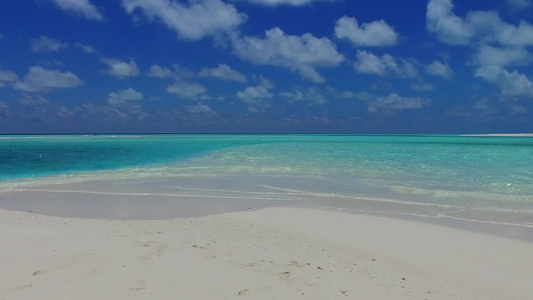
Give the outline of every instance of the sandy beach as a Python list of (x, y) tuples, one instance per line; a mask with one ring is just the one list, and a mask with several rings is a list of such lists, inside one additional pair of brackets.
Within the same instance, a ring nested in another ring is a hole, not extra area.
[(0, 295), (0, 300), (223, 300), (227, 299), (274, 300), (533, 300), (533, 0), (479, 1), (441, 0), (405, 1), (281, 0), (0, 0)]
[(256, 210), (226, 213), (201, 217), (158, 220), (122, 220), (67, 218), (16, 211), (0, 210), (0, 238), (2, 245), (0, 252), (0, 299), (271, 299), (531, 299), (533, 295), (533, 258), (533, 243), (526, 241), (467, 231), (428, 223), (377, 216), (304, 208), (275, 207)]

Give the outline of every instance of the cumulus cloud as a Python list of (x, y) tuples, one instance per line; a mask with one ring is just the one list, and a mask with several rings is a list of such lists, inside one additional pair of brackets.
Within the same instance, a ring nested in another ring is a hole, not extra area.
[(186, 106), (186, 110), (191, 113), (196, 113), (194, 114), (203, 113), (208, 113), (212, 111), (212, 109), (208, 106), (204, 104), (199, 103), (199, 104), (191, 106)]
[(62, 10), (80, 15), (90, 20), (103, 21), (103, 18), (101, 14), (95, 6), (91, 4), (89, 0), (53, 0)]
[(143, 99), (144, 98), (142, 93), (137, 91), (130, 87), (128, 89), (120, 90), (116, 92), (113, 92), (109, 94), (107, 100), (110, 105), (114, 105), (116, 106), (123, 105), (129, 103), (131, 103), (131, 101), (138, 101)]
[(512, 66), (525, 66), (530, 64), (533, 60), (533, 56), (524, 47), (494, 47), (486, 45), (479, 48), (478, 52), (474, 57), (474, 64), (478, 66), (475, 72), (475, 76), (481, 78), (501, 89), (501, 95), (516, 97), (533, 97), (533, 92), (531, 80), (527, 76), (516, 71), (511, 72), (505, 69), (505, 67)]
[(109, 70), (105, 72), (118, 78), (131, 77), (136, 76), (140, 74), (140, 70), (139, 70), (135, 61), (132, 58), (129, 63), (121, 61), (116, 59), (106, 58), (101, 58), (101, 61), (109, 66)]
[(10, 117), (11, 115), (10, 108), (8, 104), (4, 102), (0, 101), (0, 119), (6, 119)]
[(475, 64), (483, 66), (497, 66), (501, 67), (512, 66), (524, 66), (529, 64), (533, 61), (533, 57), (529, 51), (522, 47), (495, 47), (487, 45), (484, 45), (479, 48), (478, 52), (475, 56), (474, 60)]
[(58, 51), (62, 48), (69, 46), (65, 43), (63, 43), (56, 39), (45, 36), (40, 36), (39, 38), (35, 38), (31, 40), (31, 49), (33, 52), (46, 51)]
[(430, 74), (435, 76), (439, 76), (446, 79), (450, 79), (452, 77), (453, 73), (452, 69), (446, 64), (440, 62), (441, 61), (436, 61), (431, 62), (426, 68), (426, 72)]
[(191, 69), (184, 67), (182, 67), (177, 64), (172, 64), (174, 78), (179, 81), (185, 81), (185, 79), (190, 78), (196, 77), (197, 73), (197, 72), (191, 70)]
[(484, 66), (486, 67), (481, 67), (476, 71), (475, 76), (482, 78), (491, 83), (501, 88), (502, 95), (507, 96), (511, 96), (533, 98), (533, 82), (526, 75), (516, 71), (510, 72), (508, 70), (495, 66)]
[(528, 0), (506, 0), (513, 8), (518, 9), (524, 9), (529, 7), (530, 5), (531, 7), (531, 2)]
[(179, 38), (186, 40), (199, 40), (207, 36), (214, 36), (223, 33), (229, 33), (235, 31), (239, 25), (246, 21), (247, 16), (237, 11), (234, 5), (218, 0), (188, 0), (187, 4), (172, 0), (122, 0), (122, 5), (128, 14), (133, 14), (137, 9), (146, 15), (151, 20), (155, 19), (162, 22), (171, 29), (176, 31)]
[[(470, 62), (477, 67), (475, 75), (500, 88), (502, 95), (513, 96), (523, 96), (530, 97), (529, 78), (517, 71), (510, 72), (504, 67), (513, 66), (527, 66), (533, 61), (533, 57), (526, 47), (533, 46), (533, 25), (523, 20), (518, 21), (518, 26), (503, 21), (496, 11), (469, 11), (464, 18), (454, 15), (452, 0), (430, 0), (427, 7), (427, 29), (436, 35), (441, 41), (450, 44), (474, 46), (477, 50)], [(508, 2), (516, 6), (527, 5), (530, 1), (519, 1), (509, 0)]]
[(348, 90), (343, 90), (339, 91), (337, 90), (332, 87), (327, 87), (327, 90), (334, 98), (339, 99), (350, 99), (355, 98), (356, 95), (357, 94), (352, 91)]
[(269, 91), (274, 88), (274, 84), (269, 80), (261, 76), (258, 79), (260, 83), (256, 86), (250, 86), (246, 88), (242, 91), (237, 91), (236, 96), (244, 102), (250, 104), (258, 105), (264, 103), (264, 100), (273, 98), (274, 94)]
[(430, 91), (434, 90), (434, 86), (431, 84), (424, 81), (424, 80), (420, 78), (415, 81), (416, 82), (411, 83), (411, 89), (415, 91)]
[(61, 106), (58, 110), (56, 115), (62, 118), (70, 118), (75, 116), (74, 110), (73, 112), (70, 108), (69, 108), (65, 106)]
[(491, 43), (496, 43), (505, 46), (526, 46), (533, 45), (533, 25), (521, 19), (517, 26), (504, 22), (495, 11), (473, 11), (468, 13), (464, 19), (454, 14), (453, 9), (453, 4), (451, 0), (429, 0), (427, 7), (427, 29), (438, 37), (442, 41), (449, 44), (462, 45), (467, 45), (474, 41), (484, 44)]
[(210, 68), (204, 68), (199, 74), (200, 76), (205, 77), (211, 77), (218, 78), (223, 80), (240, 82), (243, 83), (247, 81), (246, 76), (234, 70), (226, 64), (219, 64), (217, 68), (208, 69)]
[(274, 97), (274, 94), (270, 92), (269, 91), (266, 87), (260, 85), (258, 86), (250, 86), (246, 88), (242, 91), (238, 91), (236, 95), (240, 99), (244, 102), (246, 103), (253, 104), (262, 104), (265, 99), (269, 99)]
[(268, 89), (272, 89), (275, 87), (275, 83), (269, 79), (265, 77), (262, 75), (258, 76), (254, 76), (254, 80), (258, 81), (259, 83), (259, 85), (263, 86)]
[(476, 11), (469, 13), (467, 19), (474, 27), (478, 35), (482, 42), (493, 42), (505, 46), (529, 46), (533, 45), (533, 25), (525, 21), (521, 20), (518, 26), (512, 25), (501, 20), (497, 13), (493, 12)]
[(76, 43), (75, 46), (82, 50), (85, 53), (94, 53), (95, 51), (94, 47), (80, 43)]
[(395, 93), (392, 93), (387, 96), (379, 96), (370, 94), (363, 92), (358, 95), (359, 99), (366, 101), (369, 112), (374, 113), (380, 111), (378, 110), (395, 111), (409, 109), (419, 109), (426, 105), (430, 104), (430, 100), (417, 97), (404, 97), (399, 95)]
[(49, 91), (54, 89), (69, 88), (75, 87), (83, 85), (83, 81), (74, 74), (70, 72), (63, 72), (56, 70), (45, 69), (40, 66), (33, 66), (29, 68), (28, 73), (22, 81), (17, 81), (13, 83), (13, 87), (18, 90), (29, 92)]
[(309, 33), (304, 34), (301, 36), (287, 35), (279, 28), (273, 28), (265, 32), (265, 38), (260, 38), (248, 36), (233, 39), (232, 44), (234, 53), (242, 59), (247, 60), (259, 65), (270, 65), (288, 68), (293, 71), (297, 71), (305, 78), (317, 82), (325, 82), (325, 80), (315, 69), (320, 68), (336, 67), (344, 60), (344, 56), (337, 52), (336, 45), (327, 38), (318, 38)]
[(463, 19), (453, 14), (453, 9), (454, 7), (451, 0), (429, 0), (427, 7), (427, 12), (426, 16), (427, 22), (427, 29), (431, 32), (435, 33), (443, 42), (451, 44), (467, 44), (474, 34), (474, 29)]
[(15, 73), (11, 71), (7, 71), (0, 69), (0, 81), (8, 82), (13, 81), (14, 81), (18, 78), (16, 74)]
[(159, 66), (160, 65), (152, 65), (147, 75), (150, 77), (167, 78), (172, 77), (174, 73), (169, 69), (168, 68)]
[(346, 39), (357, 46), (394, 46), (397, 42), (398, 35), (394, 30), (394, 28), (388, 25), (384, 20), (374, 21), (370, 23), (364, 23), (359, 26), (358, 21), (354, 18), (344, 16), (336, 22), (335, 31), (336, 36), (341, 39)]
[(356, 55), (357, 59), (354, 65), (354, 69), (359, 73), (372, 74), (380, 76), (396, 76), (404, 78), (414, 78), (418, 76), (418, 71), (414, 65), (414, 64), (404, 59), (397, 59), (388, 54), (385, 54), (380, 57), (370, 52), (358, 50)]
[(150, 69), (147, 74), (148, 77), (166, 78), (170, 78), (172, 77), (178, 81), (184, 81), (188, 78), (196, 77), (197, 73), (190, 70), (191, 69), (181, 67), (177, 64), (173, 64), (171, 68), (160, 66), (155, 64), (150, 67)]
[(47, 99), (41, 96), (37, 95), (32, 95), (27, 93), (23, 93), (19, 99), (19, 103), (27, 105), (37, 105), (48, 104), (49, 102)]
[(304, 89), (302, 88), (298, 88), (292, 91), (285, 91), (280, 93), (280, 95), (288, 99), (291, 103), (300, 102), (305, 102), (310, 105), (313, 104), (318, 105), (322, 105), (327, 103), (328, 101), (322, 93), (318, 89), (314, 88), (308, 88)]
[(15, 81), (19, 78), (18, 77), (14, 72), (0, 69), (0, 88), (5, 86), (7, 84), (5, 83), (10, 83)]
[(294, 6), (301, 6), (310, 4), (314, 2), (333, 2), (338, 0), (247, 0), (251, 3), (263, 5), (268, 6), (289, 5)]
[(167, 87), (166, 92), (174, 94), (180, 98), (189, 99), (199, 99), (203, 100), (210, 99), (209, 95), (207, 93), (207, 88), (201, 84), (183, 81), (179, 81)]

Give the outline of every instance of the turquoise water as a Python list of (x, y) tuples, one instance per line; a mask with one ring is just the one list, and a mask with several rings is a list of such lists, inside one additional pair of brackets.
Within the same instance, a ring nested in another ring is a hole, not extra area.
[(73, 173), (83, 171), (114, 169), (135, 166), (158, 164), (182, 160), (201, 155), (209, 151), (242, 144), (234, 139), (223, 139), (212, 136), (178, 136), (162, 135), (144, 136), (118, 135), (97, 135), (94, 136), (0, 136), (0, 180), (4, 180), (60, 174)]
[(73, 179), (93, 180), (104, 178), (136, 178), (160, 176), (177, 176), (185, 174), (206, 175), (228, 175), (309, 176), (321, 182), (335, 182), (331, 185), (310, 185), (313, 192), (329, 192), (333, 190), (348, 195), (384, 198), (395, 200), (457, 205), (479, 208), (533, 212), (533, 137), (496, 137), (380, 135), (140, 135), (95, 136), (4, 136), (0, 137), (0, 185), (9, 186), (13, 184), (52, 182), (56, 179), (63, 182)]

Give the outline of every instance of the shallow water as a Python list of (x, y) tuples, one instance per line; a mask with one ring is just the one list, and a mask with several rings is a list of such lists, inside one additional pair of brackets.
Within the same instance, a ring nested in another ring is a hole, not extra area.
[[(80, 215), (90, 210), (89, 205), (123, 203), (114, 209), (124, 214), (124, 203), (143, 202), (136, 213), (127, 208), (131, 217), (150, 217), (147, 212), (163, 211), (158, 217), (167, 217), (236, 210), (232, 203), (238, 203), (241, 209), (279, 205), (296, 205), (429, 216), (444, 215), (455, 218), (533, 226), (533, 137), (506, 137), (343, 135), (163, 135), (129, 136), (3, 136), (0, 140), (0, 205), (5, 208), (61, 213), (61, 207), (77, 207)], [(198, 212), (179, 213), (174, 209), (159, 209), (180, 201), (203, 204)], [(54, 203), (38, 199), (55, 199)]]

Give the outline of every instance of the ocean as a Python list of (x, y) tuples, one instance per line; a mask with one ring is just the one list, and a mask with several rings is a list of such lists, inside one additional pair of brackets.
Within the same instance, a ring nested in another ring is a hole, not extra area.
[(23, 193), (69, 193), (72, 200), (72, 186), (80, 193), (91, 193), (112, 195), (147, 196), (168, 197), (167, 201), (181, 201), (178, 195), (199, 198), (241, 199), (256, 200), (264, 205), (269, 202), (361, 211), (392, 211), (425, 215), (442, 215), (444, 211), (450, 217), (509, 223), (533, 227), (533, 137), (452, 136), (442, 135), (68, 135), (25, 136), (7, 135), (0, 137), (0, 206), (6, 208), (19, 208)]

